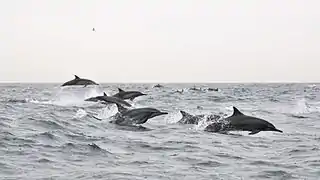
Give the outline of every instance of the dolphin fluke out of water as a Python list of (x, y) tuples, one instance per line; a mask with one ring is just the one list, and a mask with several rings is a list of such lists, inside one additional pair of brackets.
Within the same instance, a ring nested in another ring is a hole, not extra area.
[(132, 105), (127, 102), (123, 100), (116, 97), (109, 96), (104, 92), (102, 96), (90, 97), (92, 98), (85, 99), (85, 101), (100, 102), (101, 102), (105, 104), (110, 104), (114, 103), (112, 104), (122, 105), (126, 106), (131, 107), (131, 106)]
[(60, 85), (63, 86), (80, 86), (80, 85), (85, 87), (89, 85), (99, 85), (99, 84), (93, 81), (88, 79), (80, 78), (79, 76), (75, 75), (74, 74), (75, 78), (74, 79), (64, 83), (65, 84)]
[(121, 125), (141, 124), (142, 124), (146, 123), (148, 119), (150, 119), (154, 117), (169, 114), (166, 112), (162, 112), (154, 108), (144, 108), (128, 109), (124, 107), (119, 104), (116, 104), (118, 108), (119, 114), (118, 113), (115, 117), (116, 120), (111, 122), (113, 123)]
[(114, 96), (113, 94), (113, 97), (116, 97), (124, 100), (129, 99), (132, 101), (136, 98), (140, 96), (148, 95), (143, 93), (142, 93), (138, 91), (124, 91), (123, 89), (119, 88), (118, 89), (118, 94), (117, 92)]
[[(227, 124), (224, 130), (229, 131), (250, 131), (249, 135), (257, 134), (261, 131), (273, 131), (283, 133), (283, 131), (276, 128), (274, 125), (267, 121), (256, 117), (250, 116), (248, 116), (239, 111), (236, 107), (232, 107), (234, 111), (233, 114), (225, 119)], [(213, 132), (215, 130), (210, 128), (216, 128), (215, 124), (206, 127), (205, 130)], [(222, 129), (217, 129), (220, 130)]]

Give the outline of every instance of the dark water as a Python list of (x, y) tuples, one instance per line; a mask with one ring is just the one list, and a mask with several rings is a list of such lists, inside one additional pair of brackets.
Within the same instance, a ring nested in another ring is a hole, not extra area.
[[(202, 84), (197, 86), (219, 88), (219, 92), (212, 91), (208, 92), (185, 90), (183, 94), (173, 93), (176, 89), (193, 87), (193, 84), (165, 84), (165, 88), (152, 88), (154, 84), (105, 84), (101, 87), (95, 88), (67, 88), (61, 89), (58, 84), (0, 84), (0, 107), (0, 179), (136, 179), (195, 179), (199, 180), (216, 179), (320, 179), (320, 114), (319, 89), (316, 85), (303, 84)], [(84, 102), (84, 98), (101, 95), (104, 90), (109, 94), (117, 93), (117, 87), (121, 87), (126, 90), (139, 90), (149, 94), (148, 96), (136, 98), (133, 103), (134, 107), (152, 107), (169, 112), (169, 114), (151, 119), (144, 125), (150, 131), (136, 131), (121, 128), (116, 125), (108, 123), (108, 118), (117, 112), (117, 108), (113, 105), (108, 107), (94, 103)], [(198, 125), (180, 125), (175, 123), (181, 118), (179, 110), (184, 110), (193, 114), (231, 114), (233, 105), (246, 114), (261, 117), (271, 122), (279, 129), (284, 130), (283, 134), (275, 132), (262, 132), (251, 136), (246, 132), (235, 132), (231, 135), (204, 132), (205, 122)], [(88, 113), (92, 113), (105, 119), (100, 121), (90, 117)]]

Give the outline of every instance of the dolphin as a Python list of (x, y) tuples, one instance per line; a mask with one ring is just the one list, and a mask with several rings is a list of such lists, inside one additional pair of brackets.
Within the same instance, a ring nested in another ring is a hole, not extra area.
[(219, 89), (217, 88), (209, 88), (206, 90), (211, 91), (219, 91)]
[(192, 115), (184, 111), (180, 110), (181, 115), (182, 113), (182, 117), (178, 122), (178, 123), (183, 124), (198, 124), (200, 121), (205, 119), (207, 121), (212, 121), (217, 120), (221, 118), (221, 116), (217, 115), (207, 115), (207, 116), (203, 114), (199, 115)]
[(154, 88), (161, 88), (165, 86), (158, 84), (154, 86), (152, 87)]
[(132, 107), (130, 106), (132, 105), (127, 102), (123, 100), (116, 97), (109, 96), (104, 92), (102, 96), (90, 97), (92, 98), (85, 99), (85, 101), (100, 102), (102, 101), (102, 103), (107, 104), (113, 103), (115, 104), (124, 105), (130, 107)]
[(117, 120), (113, 121), (110, 122), (113, 123), (120, 125), (140, 124), (143, 124), (147, 122), (147, 120), (157, 116), (169, 114), (166, 112), (162, 112), (154, 108), (144, 108), (128, 109), (124, 107), (119, 104), (116, 104), (119, 112), (113, 117)]
[(84, 87), (88, 86), (89, 85), (99, 85), (99, 84), (93, 81), (88, 79), (84, 79), (77, 76), (78, 75), (73, 75), (76, 77), (74, 79), (64, 83), (65, 84), (60, 85), (63, 86), (73, 86), (80, 85), (84, 85)]
[(283, 133), (283, 131), (276, 128), (274, 125), (267, 121), (256, 117), (246, 115), (241, 112), (235, 107), (233, 105), (233, 114), (225, 119), (227, 125), (223, 127), (219, 127), (219, 125), (218, 124), (214, 124), (210, 125), (205, 128), (206, 131), (214, 132), (221, 131), (251, 131), (248, 135), (253, 135), (258, 133), (261, 131), (272, 131), (279, 132)]
[(116, 97), (124, 100), (129, 99), (132, 101), (137, 97), (147, 95), (147, 94), (142, 93), (138, 91), (125, 91), (120, 88), (118, 88), (118, 90), (119, 92), (112, 96), (115, 97)]
[(202, 91), (202, 90), (201, 86), (200, 88), (196, 88), (195, 84), (194, 87), (190, 88), (189, 89), (189, 90), (198, 91)]

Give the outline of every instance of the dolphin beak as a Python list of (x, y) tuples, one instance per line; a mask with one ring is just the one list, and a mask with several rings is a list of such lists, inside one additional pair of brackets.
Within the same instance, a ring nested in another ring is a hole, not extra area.
[(274, 131), (282, 133), (284, 132), (278, 129), (274, 129)]
[(143, 96), (148, 94), (142, 93), (141, 95)]
[(169, 113), (167, 112), (160, 112), (156, 113), (156, 116), (165, 115)]

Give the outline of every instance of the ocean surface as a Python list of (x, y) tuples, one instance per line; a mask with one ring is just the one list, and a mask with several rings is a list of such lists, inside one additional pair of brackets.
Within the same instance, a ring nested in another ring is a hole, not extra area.
[[(114, 180), (119, 179), (137, 179), (160, 180), (175, 179), (179, 180), (238, 179), (306, 179), (311, 180), (320, 178), (320, 84), (195, 84), (197, 88), (219, 88), (219, 91), (199, 91), (191, 90), (194, 84), (163, 84), (164, 88), (154, 88), (154, 84), (105, 84), (95, 87), (68, 87), (62, 88), (57, 84), (0, 84), (0, 180), (23, 180), (53, 179), (64, 180), (75, 179), (79, 180), (98, 179)], [(181, 118), (180, 109), (192, 114), (221, 114), (227, 116), (232, 115), (232, 106), (236, 107), (245, 114), (266, 119), (284, 132), (262, 132), (250, 136), (247, 132), (232, 132), (228, 134), (209, 133), (203, 130), (207, 125), (204, 121), (197, 125), (183, 125), (175, 123)], [(110, 95), (117, 93), (119, 87), (128, 90), (138, 90), (149, 95), (136, 98), (133, 102), (129, 101), (134, 107), (153, 107), (170, 114), (149, 119), (143, 126), (150, 130), (142, 131), (122, 128), (117, 125), (110, 123), (108, 118), (116, 113), (117, 109), (115, 105), (106, 105), (84, 101), (85, 98), (101, 95), (104, 91)], [(103, 119), (102, 121), (92, 118), (91, 113)], [(184, 93), (178, 93), (174, 91), (184, 89)]]

